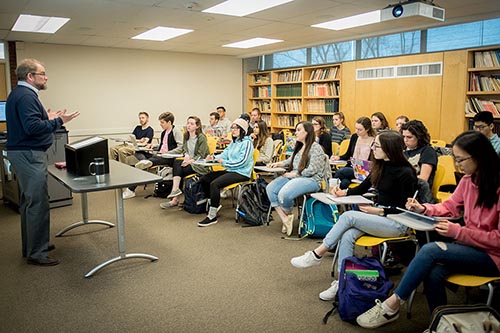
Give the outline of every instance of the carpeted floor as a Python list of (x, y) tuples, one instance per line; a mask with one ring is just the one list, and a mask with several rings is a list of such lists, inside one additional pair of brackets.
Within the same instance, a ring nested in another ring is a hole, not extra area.
[[(296, 269), (290, 265), (289, 259), (316, 246), (317, 240), (290, 241), (281, 239), (281, 224), (272, 222), (270, 226), (244, 228), (234, 222), (234, 210), (229, 199), (224, 200), (218, 224), (202, 229), (195, 225), (204, 215), (192, 215), (177, 209), (163, 210), (158, 207), (162, 199), (143, 197), (152, 191), (150, 185), (148, 189), (138, 188), (137, 197), (125, 201), (125, 223), (127, 252), (147, 252), (160, 258), (155, 264), (143, 259), (133, 259), (119, 262), (105, 268), (90, 279), (83, 278), (85, 273), (118, 253), (116, 228), (108, 228), (101, 226), (86, 226), (73, 230), (63, 237), (52, 239), (57, 249), (50, 254), (59, 259), (61, 264), (54, 267), (38, 267), (26, 264), (21, 255), (19, 215), (9, 207), (0, 204), (1, 227), (0, 246), (2, 272), (0, 276), (0, 332), (275, 332), (366, 332), (361, 328), (342, 321), (335, 314), (325, 326), (321, 320), (332, 304), (318, 300), (318, 293), (330, 286), (330, 257), (321, 266), (305, 270)], [(404, 313), (397, 322), (376, 331), (384, 332), (422, 332), (428, 324), (429, 315), (424, 297), (420, 291), (415, 298), (412, 320), (406, 320)], [(115, 222), (114, 192), (107, 191), (89, 194), (89, 217)], [(74, 194), (74, 205), (51, 210), (52, 222), (51, 235), (71, 223), (81, 218), (80, 195)], [(461, 303), (464, 292), (451, 295), (450, 302)]]

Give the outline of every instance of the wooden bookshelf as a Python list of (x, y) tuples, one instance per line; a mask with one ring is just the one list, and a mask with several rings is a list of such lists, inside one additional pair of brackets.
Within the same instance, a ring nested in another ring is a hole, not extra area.
[(468, 80), (465, 105), (466, 121), (466, 129), (470, 129), (470, 119), (477, 113), (481, 111), (487, 111), (492, 112), (495, 117), (495, 123), (500, 123), (500, 47), (473, 49), (468, 51), (467, 63), (468, 69)]
[[(329, 65), (277, 70), (266, 72), (249, 73), (247, 77), (248, 93), (247, 112), (251, 112), (252, 107), (259, 107), (263, 112), (263, 116), (269, 115), (271, 131), (276, 132), (286, 129), (294, 129), (298, 121), (309, 120), (318, 115), (324, 117), (328, 126), (333, 126), (333, 113), (339, 111), (340, 100), (341, 72), (341, 65)], [(268, 95), (259, 94), (259, 88), (267, 89)]]

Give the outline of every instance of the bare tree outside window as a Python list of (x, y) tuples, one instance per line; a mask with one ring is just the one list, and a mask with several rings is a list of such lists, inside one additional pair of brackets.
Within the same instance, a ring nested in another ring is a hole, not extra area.
[(355, 41), (351, 41), (347, 42), (333, 44), (323, 45), (312, 48), (312, 55), (311, 64), (315, 65), (318, 64), (332, 63), (346, 61), (354, 60), (355, 56)]

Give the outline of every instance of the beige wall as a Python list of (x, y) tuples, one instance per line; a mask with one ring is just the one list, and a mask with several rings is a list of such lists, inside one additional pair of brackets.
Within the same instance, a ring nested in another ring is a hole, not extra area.
[(234, 57), (108, 48), (26, 43), (18, 43), (17, 52), (18, 61), (28, 57), (38, 59), (45, 64), (48, 75), (48, 90), (39, 94), (44, 106), (53, 110), (66, 108), (71, 111), (77, 110), (81, 112), (81, 116), (67, 124), (71, 136), (85, 136), (97, 134), (129, 133), (137, 123), (137, 112), (143, 109), (150, 114), (151, 124), (156, 131), (161, 130), (156, 117), (162, 112), (169, 111), (174, 113), (177, 125), (184, 125), (188, 115), (198, 115), (204, 124), (208, 122), (209, 114), (219, 105), (224, 105), (228, 111), (229, 118), (234, 119), (242, 113), (242, 60)]

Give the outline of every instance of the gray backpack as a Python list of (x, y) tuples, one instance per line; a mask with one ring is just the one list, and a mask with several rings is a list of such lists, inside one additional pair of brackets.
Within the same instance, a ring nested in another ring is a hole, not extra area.
[(491, 332), (500, 333), (500, 316), (496, 310), (489, 306), (479, 304), (481, 305), (452, 305), (438, 306), (433, 312), (430, 327), (423, 333), (433, 333), (437, 332), (442, 333), (470, 333)]

